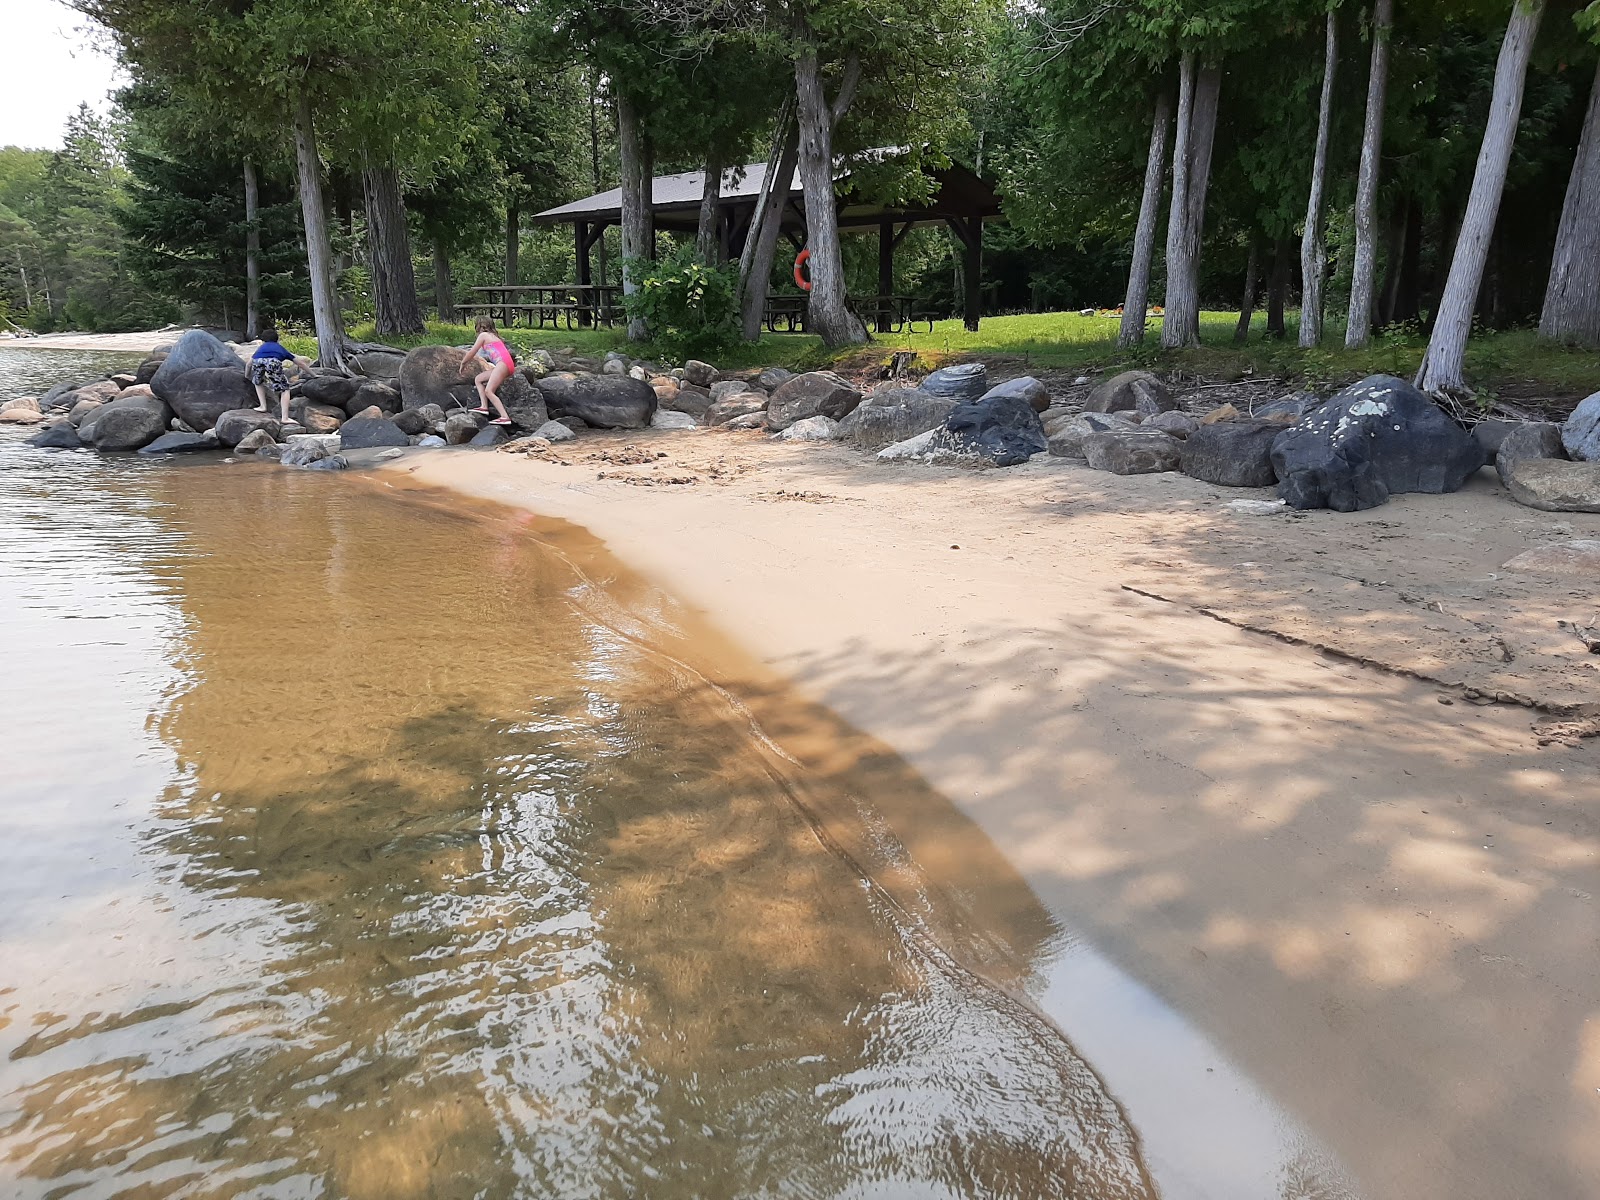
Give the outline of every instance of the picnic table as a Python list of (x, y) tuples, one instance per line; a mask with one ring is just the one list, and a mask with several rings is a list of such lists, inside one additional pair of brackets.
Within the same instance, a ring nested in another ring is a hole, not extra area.
[[(471, 293), (484, 297), (481, 301), (456, 306), (461, 311), (467, 313), (486, 313), (509, 327), (514, 327), (520, 318), (532, 325), (557, 327), (564, 319), (568, 328), (598, 324), (615, 324), (621, 313), (616, 299), (621, 289), (612, 284), (542, 284), (490, 285), (471, 288)], [(518, 299), (526, 294), (531, 300)]]
[[(924, 309), (919, 310), (917, 299), (908, 295), (849, 296), (846, 303), (874, 330), (881, 333), (914, 331), (918, 323), (926, 324), (928, 331), (932, 332), (934, 317)], [(801, 295), (773, 295), (768, 298), (763, 321), (770, 332), (805, 332), (808, 297)]]

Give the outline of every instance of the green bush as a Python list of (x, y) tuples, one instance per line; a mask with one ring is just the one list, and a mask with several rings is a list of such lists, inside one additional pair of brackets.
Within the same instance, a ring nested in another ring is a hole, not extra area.
[(736, 267), (710, 267), (696, 257), (692, 246), (683, 246), (658, 263), (631, 261), (628, 270), (639, 279), (639, 288), (622, 300), (629, 319), (644, 319), (652, 343), (669, 358), (706, 357), (728, 350), (737, 343), (740, 337)]

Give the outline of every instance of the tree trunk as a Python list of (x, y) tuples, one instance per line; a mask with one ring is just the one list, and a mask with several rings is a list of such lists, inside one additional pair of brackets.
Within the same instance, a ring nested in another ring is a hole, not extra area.
[[(1188, 130), (1184, 132), (1183, 99), (1180, 94), (1179, 129), (1185, 152), (1180, 156), (1175, 154), (1173, 212), (1169, 219), (1167, 287), (1162, 343), (1166, 349), (1199, 345), (1199, 277), (1200, 253), (1222, 74), (1217, 66), (1206, 66), (1195, 72), (1193, 54), (1185, 54), (1185, 68), (1191, 79)], [(1180, 172), (1183, 178), (1181, 201), (1177, 181)]]
[(1180, 56), (1178, 105), (1176, 118), (1171, 191), (1166, 242), (1166, 268), (1167, 276), (1161, 345), (1166, 348), (1182, 342), (1168, 339), (1173, 332), (1171, 304), (1175, 290), (1174, 276), (1178, 273), (1183, 259), (1191, 152), (1196, 64), (1194, 52), (1186, 52)]
[(518, 200), (508, 198), (504, 236), (504, 260), (503, 283), (509, 286), (514, 286), (520, 283), (520, 204)]
[(1244, 291), (1239, 318), (1234, 337), (1236, 343), (1243, 344), (1248, 341), (1258, 287), (1259, 259), (1259, 237), (1252, 233), (1249, 245)]
[(720, 244), (718, 224), (723, 169), (720, 157), (714, 153), (708, 154), (705, 165), (705, 176), (697, 225), (696, 248), (697, 257), (708, 266), (718, 266), (720, 259)]
[[(652, 181), (648, 173), (644, 141), (639, 116), (632, 99), (619, 93), (616, 100), (621, 174), (621, 211), (623, 292), (627, 296), (638, 291), (638, 275), (642, 265), (650, 260)], [(629, 320), (628, 335), (631, 340), (643, 340), (649, 336), (645, 323), (640, 317)]]
[(832, 138), (833, 125), (848, 104), (853, 87), (848, 78), (859, 75), (859, 66), (853, 67), (833, 106), (825, 97), (819, 59), (814, 49), (804, 49), (796, 58), (795, 70), (799, 139), (799, 166), (806, 217), (812, 286), (808, 306), (808, 326), (830, 349), (870, 340), (864, 324), (848, 307), (834, 189)]
[(258, 181), (253, 160), (245, 158), (243, 162), (243, 173), (246, 231), (246, 310), (244, 336), (247, 341), (254, 341), (258, 336), (260, 324), (260, 291), (259, 260), (260, 246)]
[(425, 330), (425, 323), (417, 295), (408, 224), (399, 177), (393, 164), (380, 165), (365, 163), (362, 174), (368, 251), (372, 271), (376, 316), (376, 333), (380, 336), (418, 334)]
[(1346, 346), (1353, 349), (1365, 347), (1370, 342), (1375, 283), (1378, 228), (1377, 205), (1386, 104), (1389, 52), (1392, 31), (1394, 0), (1374, 0), (1371, 58), (1364, 130), (1355, 209), (1356, 247), (1352, 273), (1346, 337)]
[(1592, 347), (1600, 346), (1600, 72), (1598, 70), (1566, 195), (1540, 325), (1540, 336), (1549, 340)]
[(1166, 165), (1167, 143), (1172, 122), (1172, 97), (1164, 88), (1156, 101), (1143, 191), (1118, 341), (1119, 347), (1126, 349), (1142, 343), (1146, 333), (1151, 275)]
[(1488, 250), (1494, 229), (1517, 130), (1529, 57), (1547, 0), (1516, 0), (1497, 62), (1490, 112), (1463, 221), (1429, 345), (1417, 378), (1417, 387), (1426, 392), (1465, 391), (1464, 357)]
[(1278, 239), (1274, 247), (1273, 270), (1269, 287), (1265, 335), (1270, 338), (1281, 339), (1286, 337), (1285, 312), (1287, 295), (1292, 279), (1292, 240), (1286, 237)]
[(343, 351), (343, 329), (335, 288), (331, 247), (309, 96), (302, 93), (297, 101), (294, 122), (297, 169), (311, 288), (314, 320), (320, 365), (343, 370), (346, 366)]
[(442, 323), (454, 323), (456, 316), (453, 299), (453, 285), (450, 256), (440, 240), (435, 240), (433, 247), (433, 259), (435, 282), (435, 297), (438, 320)]
[(1299, 332), (1299, 345), (1303, 348), (1315, 347), (1321, 341), (1324, 310), (1324, 288), (1326, 276), (1326, 250), (1324, 201), (1334, 85), (1338, 55), (1338, 35), (1336, 10), (1330, 8), (1326, 15), (1325, 59), (1319, 110), (1319, 117), (1311, 185), (1301, 251), (1303, 289), (1302, 314)]
[(783, 211), (787, 204), (798, 161), (799, 148), (798, 129), (790, 111), (780, 114), (779, 149), (775, 159), (769, 158), (770, 167), (768, 184), (752, 217), (752, 227), (747, 234), (748, 261), (741, 259), (742, 287), (741, 296), (743, 337), (750, 342), (759, 341), (765, 312), (771, 274), (781, 231)]

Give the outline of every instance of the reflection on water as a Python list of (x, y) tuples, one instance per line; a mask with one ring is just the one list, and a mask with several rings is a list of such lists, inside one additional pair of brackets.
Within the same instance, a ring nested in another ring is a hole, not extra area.
[(85, 384), (105, 378), (107, 374), (120, 371), (131, 371), (147, 356), (137, 353), (35, 349), (26, 348), (14, 341), (0, 342), (0, 402), (26, 395), (38, 396), (60, 383)]
[[(776, 690), (738, 705), (681, 664), (685, 619), (581, 540), (500, 512), (458, 513), (352, 480), (253, 466), (171, 467), (31, 451), (0, 441), (0, 626), (6, 647), (7, 778), (0, 781), (0, 1178), (18, 1196), (1152, 1197), (1135, 1135), (1096, 1074), (1018, 995), (1056, 931), (1027, 888), (974, 828), (881, 747)], [(759, 734), (808, 751), (803, 771)]]

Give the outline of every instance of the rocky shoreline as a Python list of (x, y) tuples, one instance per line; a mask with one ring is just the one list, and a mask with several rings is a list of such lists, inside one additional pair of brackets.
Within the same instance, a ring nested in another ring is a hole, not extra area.
[(1129, 371), (1100, 382), (1076, 403), (1026, 375), (991, 385), (984, 363), (942, 367), (915, 383), (902, 377), (857, 384), (830, 370), (796, 374), (778, 366), (730, 373), (694, 359), (674, 368), (613, 353), (600, 360), (536, 349), (499, 388), (512, 425), (493, 425), (480, 413), (470, 373), (460, 372), (461, 347), (426, 346), (407, 351), (379, 345), (352, 346), (350, 372), (323, 369), (301, 358), (290, 364), (291, 422), (259, 409), (244, 369), (254, 345), (229, 346), (203, 330), (190, 330), (152, 352), (136, 371), (82, 383), (70, 382), (0, 406), (0, 423), (42, 426), (30, 442), (42, 447), (156, 455), (221, 450), (320, 471), (349, 466), (345, 451), (369, 450), (390, 458), (406, 450), (465, 445), (536, 454), (593, 430), (760, 431), (789, 442), (844, 442), (888, 462), (947, 462), (1006, 468), (1047, 453), (1121, 476), (1176, 471), (1222, 487), (1277, 488), (1280, 506), (1350, 512), (1374, 508), (1396, 493), (1453, 493), (1485, 465), (1493, 465), (1516, 501), (1547, 512), (1600, 512), (1600, 394), (1583, 401), (1564, 424), (1482, 420), (1469, 429), (1404, 380), (1374, 375), (1326, 399), (1303, 391), (1242, 411), (1230, 404), (1206, 408), (1195, 394), (1183, 400), (1152, 372)]

